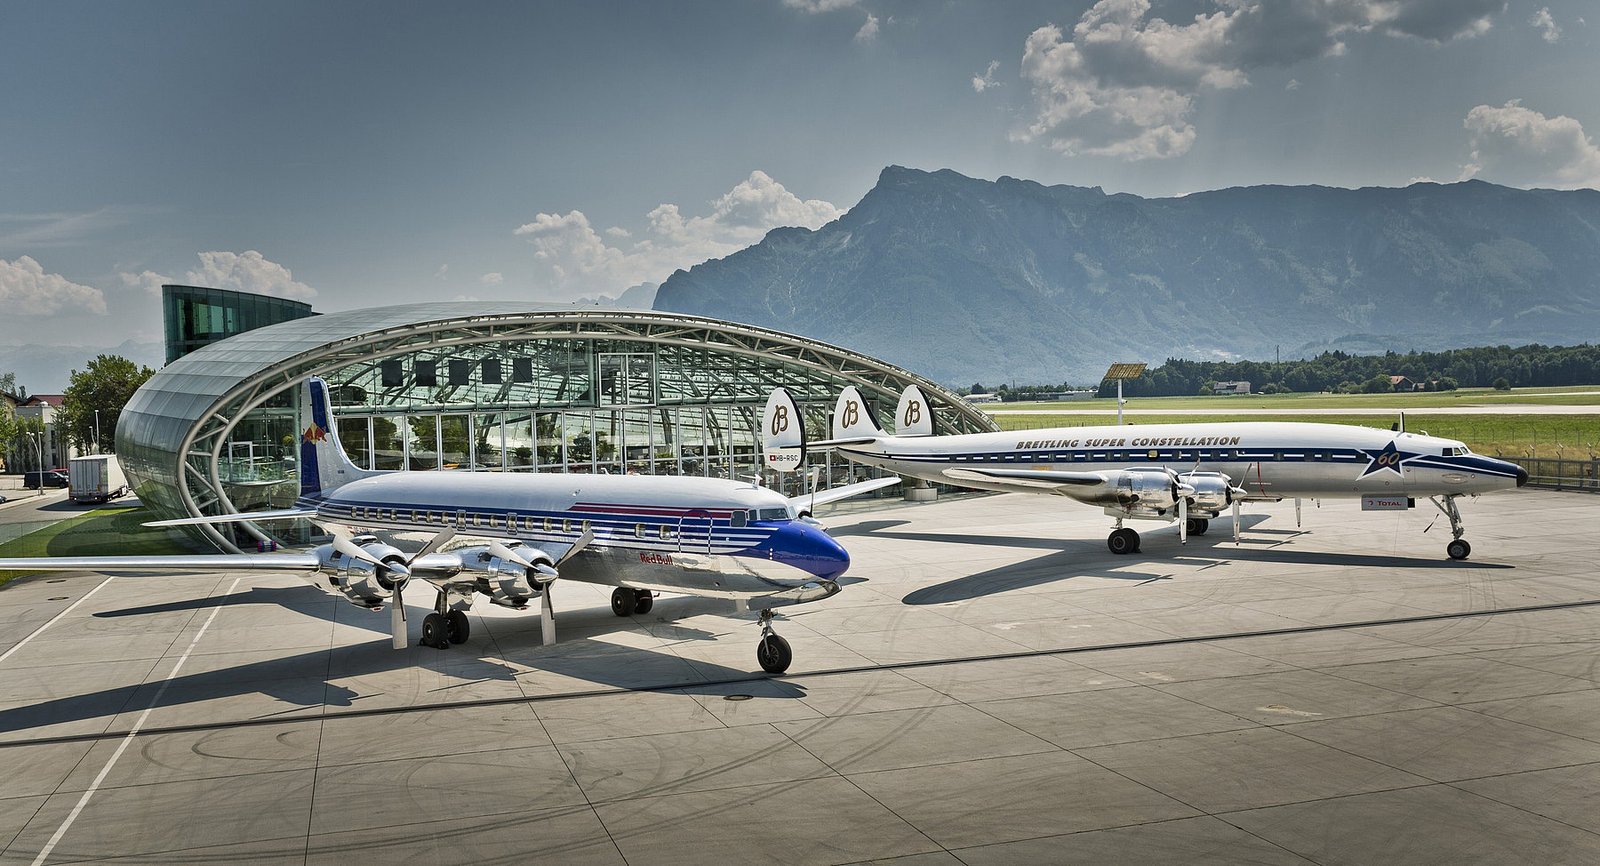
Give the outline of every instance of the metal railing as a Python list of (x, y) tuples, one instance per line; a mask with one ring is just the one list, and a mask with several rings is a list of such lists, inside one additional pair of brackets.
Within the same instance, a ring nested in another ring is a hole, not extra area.
[(1600, 459), (1591, 458), (1581, 459), (1563, 459), (1506, 455), (1496, 455), (1497, 459), (1506, 460), (1520, 465), (1529, 472), (1528, 486), (1561, 490), (1600, 492)]

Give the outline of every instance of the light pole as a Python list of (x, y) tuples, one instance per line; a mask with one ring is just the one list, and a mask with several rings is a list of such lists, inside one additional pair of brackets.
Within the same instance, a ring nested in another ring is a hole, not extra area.
[(99, 416), (99, 409), (94, 409), (95, 427), (95, 442), (94, 453), (97, 454), (101, 453), (100, 423)]
[(45, 496), (45, 479), (42, 453), (42, 439), (43, 435), (42, 431), (35, 431), (28, 434), (33, 440), (36, 447), (37, 460), (38, 496)]

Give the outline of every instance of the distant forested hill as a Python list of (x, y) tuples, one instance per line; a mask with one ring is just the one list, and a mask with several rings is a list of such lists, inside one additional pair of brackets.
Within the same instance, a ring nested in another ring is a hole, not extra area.
[(1334, 350), (1357, 353), (1502, 344), (1594, 342), (1600, 335), (1600, 191), (1516, 190), (1478, 181), (1362, 189), (1262, 186), (1156, 199), (1013, 179), (977, 180), (946, 170), (934, 173), (891, 166), (854, 209), (818, 230), (778, 229), (750, 248), (672, 275), (657, 292), (656, 309), (703, 314), (794, 332), (876, 355), (945, 383), (1090, 381), (1112, 361), (1265, 358), (1280, 348), (1285, 359)]

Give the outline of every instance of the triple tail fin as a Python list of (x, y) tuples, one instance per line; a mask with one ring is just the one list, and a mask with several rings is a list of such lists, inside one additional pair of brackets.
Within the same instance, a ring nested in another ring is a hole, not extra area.
[(896, 436), (931, 436), (935, 434), (934, 419), (931, 405), (926, 396), (919, 386), (913, 383), (906, 386), (900, 397), (896, 414)]
[(769, 469), (779, 472), (791, 472), (805, 464), (806, 448), (803, 416), (795, 400), (786, 389), (779, 387), (770, 394), (763, 413), (762, 420), (764, 465)]
[(302, 398), (302, 425), (299, 452), (300, 495), (302, 499), (319, 499), (350, 482), (382, 473), (359, 468), (352, 463), (340, 444), (330, 410), (331, 402), (327, 383), (319, 377), (309, 377), (304, 384)]
[(841, 392), (835, 407), (832, 422), (832, 440), (869, 440), (886, 436), (884, 430), (873, 416), (871, 405), (855, 386), (846, 386)]

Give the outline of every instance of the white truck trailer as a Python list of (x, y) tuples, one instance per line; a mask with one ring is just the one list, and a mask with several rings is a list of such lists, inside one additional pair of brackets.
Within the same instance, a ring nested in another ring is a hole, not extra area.
[(69, 495), (72, 501), (83, 503), (102, 503), (123, 495), (128, 489), (126, 480), (115, 455), (94, 455), (72, 458), (69, 463)]

